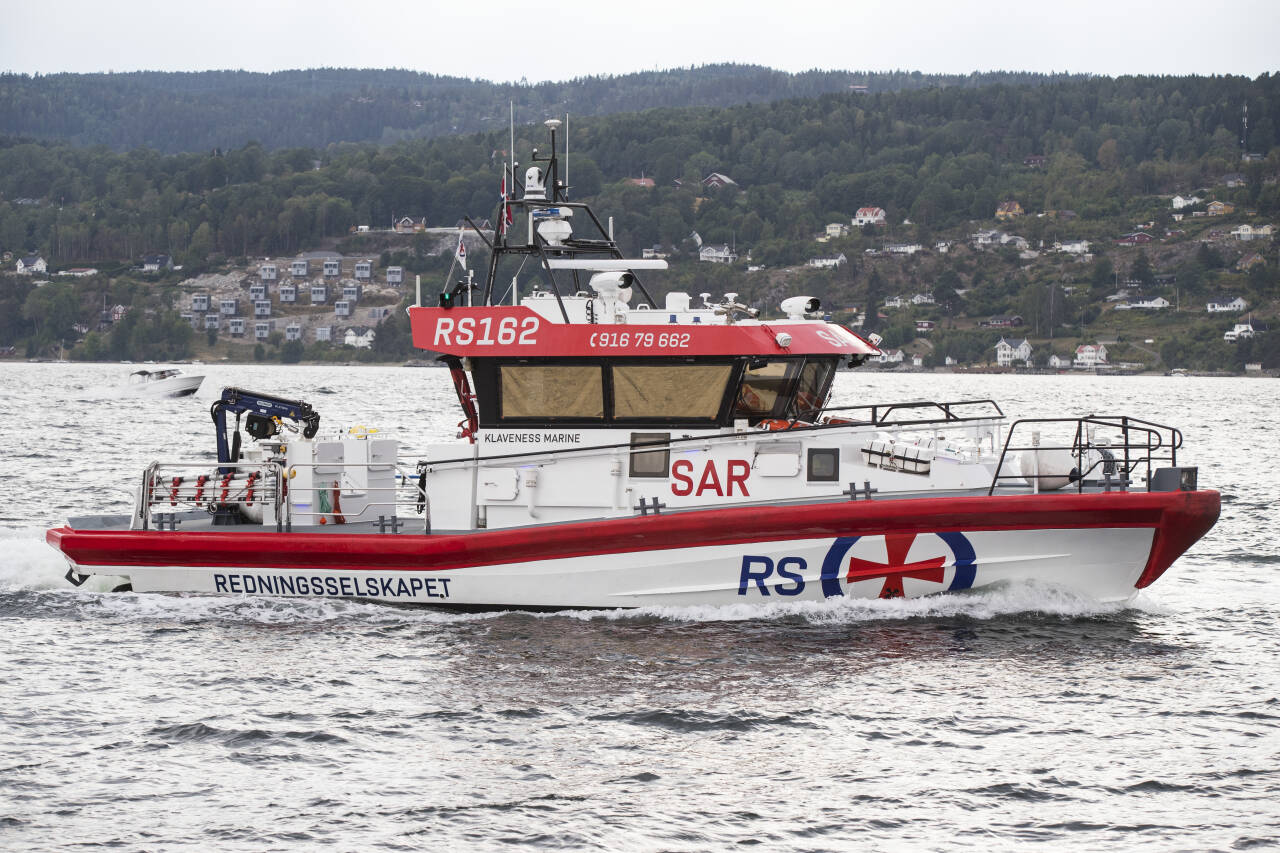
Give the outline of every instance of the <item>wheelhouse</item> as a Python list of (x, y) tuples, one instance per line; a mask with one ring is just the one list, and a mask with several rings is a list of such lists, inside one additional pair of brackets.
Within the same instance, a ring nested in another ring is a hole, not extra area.
[(766, 357), (762, 356), (708, 357), (471, 359), (469, 365), (475, 389), (476, 424), (482, 428), (588, 427), (625, 429), (643, 427), (729, 428), (739, 425), (757, 426), (766, 420), (812, 421), (827, 399), (839, 360), (833, 356)]

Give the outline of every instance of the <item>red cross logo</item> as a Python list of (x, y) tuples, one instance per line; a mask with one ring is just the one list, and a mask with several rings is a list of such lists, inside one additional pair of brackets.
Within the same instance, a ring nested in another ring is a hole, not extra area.
[(908, 577), (942, 584), (944, 580), (945, 557), (938, 557), (911, 563), (906, 562), (907, 556), (916, 538), (916, 533), (887, 533), (885, 537), (887, 556), (887, 563), (881, 564), (854, 557), (850, 557), (846, 583), (883, 577), (884, 583), (879, 595), (881, 599), (904, 597), (903, 579)]

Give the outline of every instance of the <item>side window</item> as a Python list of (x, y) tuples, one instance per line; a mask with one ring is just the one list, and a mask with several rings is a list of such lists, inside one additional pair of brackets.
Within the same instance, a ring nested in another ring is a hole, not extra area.
[(808, 360), (800, 374), (795, 397), (789, 415), (803, 421), (815, 422), (826, 400), (835, 369), (832, 360)]
[(839, 475), (839, 448), (808, 448), (807, 481), (812, 482), (837, 482)]
[[(648, 477), (664, 479), (668, 477), (670, 460), (669, 433), (632, 433), (629, 472), (629, 476), (635, 478)], [(655, 449), (643, 450), (639, 449), (648, 446)]]

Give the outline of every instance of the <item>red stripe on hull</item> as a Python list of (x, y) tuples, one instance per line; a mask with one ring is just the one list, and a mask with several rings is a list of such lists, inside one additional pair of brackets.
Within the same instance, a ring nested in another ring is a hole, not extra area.
[(1191, 492), (1131, 492), (860, 501), (777, 507), (744, 507), (457, 534), (427, 535), (334, 534), (254, 532), (84, 531), (64, 527), (48, 530), (47, 541), (79, 566), (150, 566), (251, 567), (285, 569), (432, 570), (701, 546), (744, 544), (775, 540), (897, 533), (1143, 527), (1156, 529), (1152, 553), (1137, 587), (1148, 585), (1216, 522), (1221, 505), (1217, 491)]

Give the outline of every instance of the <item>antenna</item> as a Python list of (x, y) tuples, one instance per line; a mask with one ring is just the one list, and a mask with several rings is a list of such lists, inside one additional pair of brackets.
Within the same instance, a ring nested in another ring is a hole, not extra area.
[(567, 200), (569, 185), (569, 116), (566, 111), (564, 122), (564, 141), (565, 159), (564, 174), (565, 196)]

